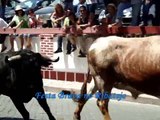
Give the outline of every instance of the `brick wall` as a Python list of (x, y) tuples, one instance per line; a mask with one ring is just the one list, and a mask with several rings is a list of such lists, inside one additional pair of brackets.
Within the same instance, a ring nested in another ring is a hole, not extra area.
[[(72, 71), (67, 71), (66, 68), (63, 72), (62, 68), (60, 71), (56, 69), (55, 71), (53, 64), (51, 65), (47, 68), (42, 69), (43, 78), (54, 80), (58, 80), (71, 81), (83, 82), (86, 77), (86, 73), (73, 71), (71, 72)], [(53, 37), (54, 39), (53, 35), (49, 34), (44, 34), (40, 36), (40, 53), (51, 58), (54, 58), (54, 45), (55, 43)], [(60, 63), (56, 63), (54, 64), (58, 64)]]

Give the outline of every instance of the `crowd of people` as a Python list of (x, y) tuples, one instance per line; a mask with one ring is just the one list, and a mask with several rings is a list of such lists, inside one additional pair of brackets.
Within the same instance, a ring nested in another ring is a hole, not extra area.
[[(77, 49), (77, 45), (80, 49), (79, 53), (79, 57), (85, 57), (85, 53), (82, 49), (84, 44), (81, 44), (83, 39), (84, 35), (78, 35), (76, 31), (81, 31), (90, 26), (96, 27), (100, 25), (107, 26), (105, 27), (119, 26), (123, 26), (124, 21), (124, 12), (123, 12), (126, 8), (131, 14), (131, 20), (129, 25), (134, 26), (143, 26), (154, 25), (158, 26), (160, 25), (160, 21), (159, 16), (160, 16), (159, 11), (158, 0), (79, 0), (77, 5), (73, 7), (73, 0), (63, 0), (63, 5), (58, 3), (55, 7), (53, 12), (50, 17), (51, 23), (52, 23), (52, 27), (57, 28), (63, 28), (64, 31), (68, 31), (69, 28), (70, 30), (70, 34), (67, 34), (68, 37), (66, 49), (67, 49), (67, 53), (65, 54), (69, 54)], [(7, 28), (12, 27), (15, 29), (20, 28), (35, 28), (39, 25), (43, 25), (42, 20), (38, 19), (34, 13), (34, 12), (31, 8), (26, 14), (20, 6), (15, 7), (15, 13), (16, 13), (11, 22), (7, 24), (4, 20), (4, 15), (1, 15), (0, 23), (0, 27), (3, 28)], [(24, 34), (22, 35), (18, 35), (19, 38), (21, 42), (21, 46), (20, 49), (24, 48), (24, 39), (27, 43), (26, 47), (25, 48), (30, 49), (32, 48), (31, 41), (32, 35), (28, 34)], [(62, 35), (58, 35), (57, 44), (57, 50), (53, 53), (58, 53), (63, 51), (62, 49), (62, 45), (64, 37), (66, 34)], [(11, 40), (11, 50), (14, 50), (14, 46), (13, 41), (15, 36), (18, 36), (16, 35), (9, 35)], [(97, 14), (97, 9), (99, 4), (101, 4), (105, 6), (105, 8)], [(0, 35), (1, 39), (0, 40), (0, 44), (4, 43), (4, 40), (6, 36)], [(81, 36), (81, 38), (78, 46), (76, 41), (77, 37), (77, 36)], [(0, 51), (5, 51), (3, 50), (6, 48), (3, 44)], [(14, 23), (17, 24), (13, 27), (12, 24)]]

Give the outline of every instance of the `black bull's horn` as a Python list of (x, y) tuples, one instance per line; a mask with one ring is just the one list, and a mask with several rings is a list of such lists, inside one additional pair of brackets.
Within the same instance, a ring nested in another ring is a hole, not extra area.
[(59, 61), (59, 57), (55, 59), (51, 59), (52, 62), (58, 62)]
[(21, 55), (14, 55), (16, 56), (8, 57), (8, 61), (12, 61), (16, 60), (21, 59)]
[[(12, 61), (21, 59), (21, 55), (14, 55), (16, 56), (8, 57), (7, 56), (7, 61)], [(58, 62), (59, 61), (59, 57), (58, 57), (55, 59), (50, 59), (43, 56), (41, 56), (51, 62)]]

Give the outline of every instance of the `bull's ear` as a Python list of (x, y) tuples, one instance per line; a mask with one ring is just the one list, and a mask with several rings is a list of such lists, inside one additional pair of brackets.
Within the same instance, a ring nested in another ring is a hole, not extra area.
[(51, 63), (51, 61), (45, 57), (40, 54), (41, 53), (36, 53), (36, 56), (39, 62), (40, 66), (42, 66), (46, 67), (50, 65)]

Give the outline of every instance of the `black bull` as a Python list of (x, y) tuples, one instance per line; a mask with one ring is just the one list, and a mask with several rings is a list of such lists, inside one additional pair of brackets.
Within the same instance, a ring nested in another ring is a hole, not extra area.
[[(35, 94), (38, 92), (44, 93), (42, 78), (41, 72), (41, 68), (42, 66), (46, 67), (50, 65), (52, 62), (56, 62), (60, 59), (58, 57), (56, 60), (52, 60), (46, 57), (44, 57), (38, 53), (35, 53), (31, 51), (27, 50), (23, 50), (21, 51), (5, 53), (0, 53), (0, 94), (3, 94), (9, 96), (20, 113), (25, 120), (29, 120), (29, 113), (25, 108), (24, 104), (22, 103), (28, 102), (34, 97), (36, 98)], [(46, 99), (37, 99), (40, 105), (44, 110), (47, 114), (50, 120), (55, 120), (54, 116), (51, 113), (46, 101)]]

